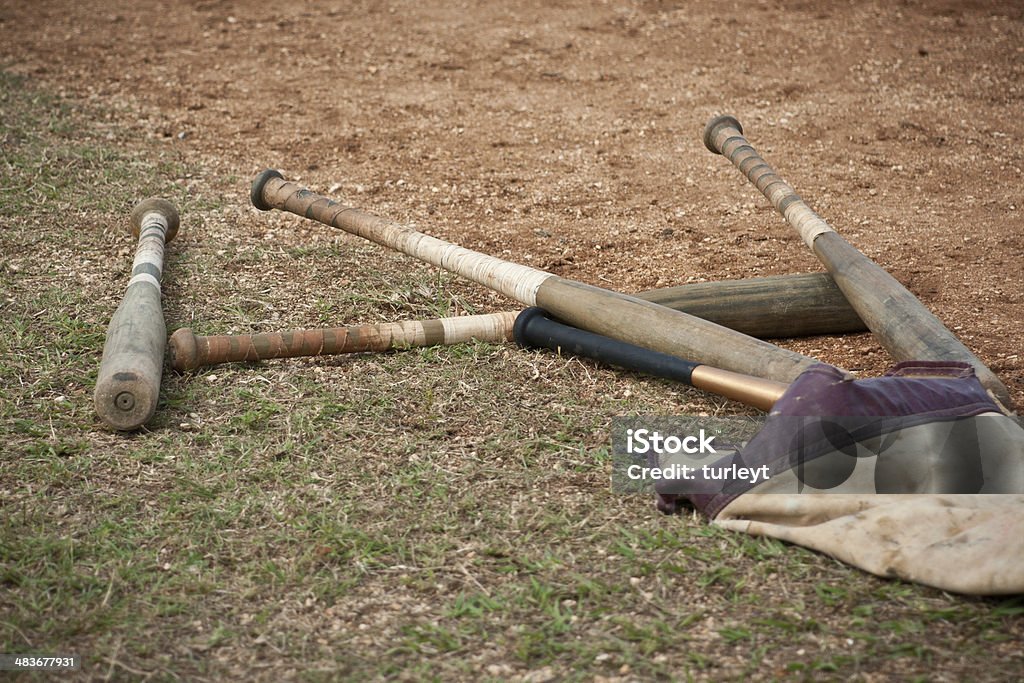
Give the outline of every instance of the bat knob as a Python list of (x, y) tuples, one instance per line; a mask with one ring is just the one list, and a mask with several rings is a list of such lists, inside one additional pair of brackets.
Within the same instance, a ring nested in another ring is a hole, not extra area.
[(179, 372), (184, 372), (196, 369), (200, 365), (198, 361), (198, 350), (195, 336), (191, 328), (180, 328), (171, 335), (169, 342), (169, 354), (172, 367)]
[(273, 207), (266, 202), (264, 198), (263, 191), (266, 183), (275, 178), (283, 179), (282, 175), (279, 171), (272, 169), (267, 169), (260, 173), (254, 180), (251, 187), (250, 196), (250, 200), (253, 206), (262, 211), (270, 211)]
[(513, 337), (516, 342), (524, 348), (541, 348), (542, 344), (535, 331), (537, 327), (531, 324), (538, 319), (548, 320), (546, 311), (539, 307), (530, 307), (520, 312), (513, 325)]
[(721, 149), (717, 148), (714, 141), (717, 136), (719, 131), (724, 127), (735, 128), (740, 134), (744, 133), (742, 127), (739, 121), (734, 117), (730, 115), (723, 115), (712, 118), (706, 125), (703, 138), (705, 146), (712, 152), (716, 154), (721, 154)]
[(148, 213), (158, 213), (165, 219), (167, 227), (164, 237), (165, 243), (169, 243), (178, 232), (180, 220), (178, 211), (172, 203), (166, 200), (158, 198), (148, 198), (138, 203), (131, 212), (130, 219), (132, 234), (138, 239), (142, 228), (142, 222)]

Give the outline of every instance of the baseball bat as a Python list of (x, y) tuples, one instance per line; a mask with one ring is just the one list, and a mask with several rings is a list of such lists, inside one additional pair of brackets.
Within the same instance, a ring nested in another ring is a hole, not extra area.
[[(511, 341), (516, 312), (500, 313), (429, 320), (243, 335), (198, 336), (190, 328), (180, 328), (171, 335), (168, 350), (172, 367), (178, 371), (191, 371), (203, 366), (225, 363), (363, 352), (377, 352), (398, 348), (460, 343), (474, 339), (487, 342)], [(680, 310), (758, 338), (789, 337), (862, 331), (866, 328), (827, 273), (811, 273), (689, 284), (637, 293), (636, 297)]]
[(540, 306), (567, 324), (654, 350), (691, 359), (710, 366), (789, 384), (805, 369), (818, 361), (742, 334), (711, 322), (634, 297), (559, 277), (549, 273), (470, 250), (330, 200), (286, 180), (275, 170), (266, 170), (254, 180), (251, 191), (252, 204), (262, 210), (279, 209), (329, 225), (414, 257), (493, 289), (527, 306)]
[(512, 329), (517, 312), (452, 317), (420, 321), (414, 321), (248, 335), (197, 336), (188, 328), (177, 329), (171, 336), (169, 350), (172, 366), (177, 371), (190, 371), (202, 366), (233, 362), (366, 352), (379, 352), (397, 348), (455, 344), (476, 339), (480, 341), (503, 341), (512, 339)]
[(638, 298), (682, 311), (754, 337), (765, 339), (848, 333), (866, 331), (865, 325), (827, 273), (804, 273), (687, 284), (636, 293)]
[(709, 121), (704, 130), (704, 143), (710, 151), (724, 156), (744, 174), (798, 233), (825, 267), (866, 325), (896, 360), (915, 360), (960, 361), (970, 364), (984, 386), (1007, 408), (1013, 406), (1008, 391), (1001, 381), (926, 308), (920, 301), (892, 276), (841, 237), (797, 195), (793, 188), (781, 179), (744, 137), (740, 123), (733, 116), (718, 116)]
[(132, 232), (138, 239), (130, 281), (123, 298), (109, 323), (94, 393), (94, 405), (97, 414), (107, 426), (115, 430), (128, 431), (139, 428), (153, 416), (158, 401), (166, 337), (166, 330), (161, 307), (161, 282), (165, 244), (173, 240), (179, 229), (179, 216), (175, 207), (165, 199), (149, 198), (137, 204), (131, 212), (130, 220)]

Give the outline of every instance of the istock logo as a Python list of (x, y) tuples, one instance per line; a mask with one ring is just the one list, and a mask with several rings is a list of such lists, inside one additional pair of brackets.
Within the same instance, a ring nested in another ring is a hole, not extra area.
[(643, 455), (652, 453), (660, 455), (667, 454), (718, 454), (713, 445), (715, 435), (708, 436), (703, 428), (699, 430), (699, 434), (681, 437), (674, 435), (663, 436), (660, 432), (643, 428), (639, 429), (630, 429), (626, 430), (627, 444), (627, 453), (633, 455)]

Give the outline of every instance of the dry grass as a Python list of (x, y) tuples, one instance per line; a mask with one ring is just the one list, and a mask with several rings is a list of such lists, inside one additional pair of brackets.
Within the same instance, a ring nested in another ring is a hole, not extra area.
[(106, 433), (92, 413), (91, 394), (106, 325), (126, 282), (132, 245), (124, 227), (132, 203), (158, 193), (180, 204), (184, 231), (168, 252), (165, 312), (170, 328), (187, 325), (202, 333), (264, 330), (494, 310), (506, 305), (495, 297), (394, 255), (282, 215), (259, 215), (238, 201), (246, 181), (187, 168), (156, 143), (136, 149), (95, 112), (75, 112), (6, 75), (1, 80), (2, 184), (0, 394), (0, 650), (79, 654), (85, 659), (80, 678), (228, 679), (569, 680), (837, 678), (844, 679), (1010, 680), (1023, 670), (1021, 600), (975, 600), (875, 578), (798, 548), (719, 531), (695, 517), (662, 517), (648, 498), (609, 493), (609, 425), (614, 415), (700, 411), (722, 415), (737, 409), (691, 390), (545, 354), (486, 344), (330, 359), (227, 366), (165, 379), (159, 414), (144, 432), (128, 436)]

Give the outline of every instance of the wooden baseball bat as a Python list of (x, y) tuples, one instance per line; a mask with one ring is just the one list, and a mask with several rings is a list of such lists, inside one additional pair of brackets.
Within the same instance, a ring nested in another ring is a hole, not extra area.
[(271, 359), (367, 352), (379, 352), (397, 348), (455, 344), (476, 339), (480, 341), (507, 341), (512, 339), (512, 329), (518, 312), (451, 317), (420, 321), (412, 321), (321, 329), (297, 330), (275, 333), (244, 335), (197, 336), (188, 328), (177, 329), (171, 337), (169, 348), (172, 366), (176, 371), (190, 371), (202, 366), (241, 361), (259, 361)]
[(861, 332), (867, 329), (828, 273), (804, 273), (687, 284), (646, 291), (634, 295), (639, 298), (687, 313), (757, 338), (766, 339)]
[(797, 195), (793, 188), (783, 181), (743, 136), (741, 124), (733, 116), (720, 116), (709, 120), (704, 132), (704, 143), (710, 151), (723, 155), (745, 175), (785, 218), (824, 265), (857, 313), (895, 360), (951, 360), (969, 363), (984, 386), (1007, 408), (1012, 406), (1008, 391), (1001, 381), (965, 346), (912, 294), (892, 276), (841, 237)]
[[(472, 340), (498, 342), (511, 340), (516, 311), (490, 314), (405, 322), (244, 335), (198, 336), (189, 328), (180, 328), (171, 335), (169, 349), (172, 367), (178, 371), (191, 371), (203, 366), (225, 363), (363, 352), (378, 352), (398, 348), (460, 343)], [(827, 273), (812, 273), (689, 284), (641, 292), (636, 297), (680, 310), (758, 338), (789, 337), (862, 331), (866, 328)]]
[(279, 209), (321, 222), (414, 257), (502, 293), (527, 306), (540, 306), (562, 321), (579, 328), (657, 351), (688, 358), (711, 367), (789, 384), (805, 369), (818, 361), (693, 316), (633, 297), (562, 278), (546, 272), (469, 250), (333, 201), (285, 180), (277, 171), (267, 170), (254, 179), (251, 194), (252, 204), (262, 210)]
[(174, 239), (179, 227), (179, 216), (175, 207), (165, 199), (150, 198), (134, 206), (130, 220), (133, 234), (138, 238), (131, 278), (122, 301), (113, 316), (108, 327), (94, 395), (95, 410), (104, 423), (115, 430), (129, 431), (139, 428), (153, 416), (158, 401), (166, 337), (166, 330), (161, 307), (161, 282), (165, 244)]

